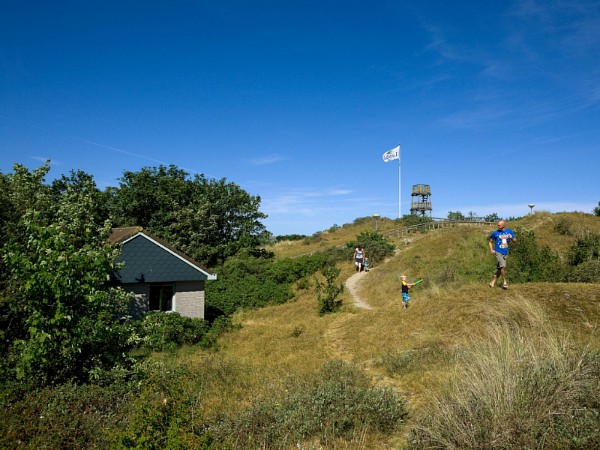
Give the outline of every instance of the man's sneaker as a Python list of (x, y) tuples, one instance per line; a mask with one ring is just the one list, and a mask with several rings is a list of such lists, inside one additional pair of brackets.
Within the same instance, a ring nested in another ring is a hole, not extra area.
[(508, 285), (505, 281), (502, 286), (502, 288), (506, 290), (507, 288), (508, 290)]

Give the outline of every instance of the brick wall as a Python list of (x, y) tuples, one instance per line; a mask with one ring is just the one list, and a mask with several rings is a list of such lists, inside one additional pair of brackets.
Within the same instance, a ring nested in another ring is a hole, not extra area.
[(204, 319), (205, 304), (204, 281), (192, 281), (190, 282), (177, 282), (175, 285), (174, 310), (183, 316)]

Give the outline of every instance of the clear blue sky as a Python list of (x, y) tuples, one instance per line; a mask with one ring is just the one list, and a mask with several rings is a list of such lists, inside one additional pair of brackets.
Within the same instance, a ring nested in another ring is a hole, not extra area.
[(536, 210), (591, 212), (600, 200), (600, 2), (596, 0), (518, 1), (283, 1), (279, 0), (1, 1), (0, 32), (0, 172), (11, 172), (15, 161), (33, 169), (49, 158), (52, 162), (51, 179), (79, 168), (93, 175), (100, 188), (117, 185), (123, 171), (168, 164), (212, 178), (224, 178), (261, 197), (261, 210), (269, 216), (264, 225), (274, 234), (310, 234), (366, 216), (398, 217), (398, 161), (384, 163), (381, 154), (401, 143), (401, 213), (409, 213), (412, 185), (430, 184), (434, 217), (445, 217), (449, 211), (508, 217), (526, 215), (532, 202)]

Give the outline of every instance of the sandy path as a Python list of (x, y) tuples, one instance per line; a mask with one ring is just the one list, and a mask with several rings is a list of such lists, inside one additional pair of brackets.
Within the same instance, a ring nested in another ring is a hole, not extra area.
[(358, 286), (362, 277), (366, 276), (368, 272), (357, 272), (346, 280), (345, 285), (352, 297), (355, 305), (360, 308), (368, 310), (372, 310), (374, 308), (371, 306), (358, 295)]

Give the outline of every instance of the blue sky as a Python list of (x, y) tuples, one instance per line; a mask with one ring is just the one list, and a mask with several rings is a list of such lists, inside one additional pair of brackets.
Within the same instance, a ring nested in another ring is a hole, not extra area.
[[(116, 185), (124, 170), (137, 171), (143, 167), (173, 164), (193, 174), (234, 182), (253, 195), (259, 195), (267, 229), (275, 234), (309, 234), (374, 214), (397, 219), (399, 196), (403, 215), (409, 212), (413, 184), (430, 184), (433, 217), (446, 217), (449, 210), (507, 217), (527, 215), (529, 202), (536, 204), (535, 210), (591, 212), (600, 200), (600, 2), (584, 0), (552, 1), (297, 1), (243, 0), (85, 1), (1, 1), (0, 30), (0, 171), (8, 173), (17, 162), (31, 168), (52, 160), (51, 178), (80, 169), (93, 175), (100, 188)], [(401, 196), (398, 191), (398, 161), (383, 163), (382, 153), (401, 144)]]

